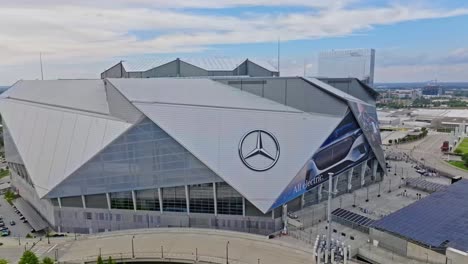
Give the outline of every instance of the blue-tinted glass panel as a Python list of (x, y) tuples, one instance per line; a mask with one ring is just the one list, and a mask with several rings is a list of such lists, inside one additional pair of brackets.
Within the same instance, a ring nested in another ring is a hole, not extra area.
[(145, 118), (118, 138), (49, 193), (49, 197), (53, 197), (114, 192), (176, 186), (217, 182), (223, 181), (220, 178), (169, 135), (147, 118)]

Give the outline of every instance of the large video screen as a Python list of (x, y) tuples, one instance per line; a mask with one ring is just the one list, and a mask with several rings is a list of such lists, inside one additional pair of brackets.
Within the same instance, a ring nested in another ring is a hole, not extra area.
[(359, 124), (356, 120), (352, 112), (348, 112), (345, 117), (302, 169), (290, 184), (280, 196), (272, 207), (274, 208), (297, 197), (312, 188), (328, 180), (329, 173), (336, 175), (341, 173), (373, 157), (373, 153), (364, 133)]

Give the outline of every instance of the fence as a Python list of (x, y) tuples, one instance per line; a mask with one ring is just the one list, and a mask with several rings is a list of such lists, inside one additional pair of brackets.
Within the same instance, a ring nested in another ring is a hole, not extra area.
[[(99, 256), (105, 261), (110, 257), (116, 262), (119, 263), (142, 261), (149, 262), (164, 261), (163, 263), (179, 262), (190, 263), (206, 263), (221, 264), (227, 263), (226, 257), (215, 256), (203, 254), (204, 255), (199, 254), (197, 249), (196, 251), (190, 253), (186, 252), (166, 252), (162, 251), (146, 252), (138, 252), (140, 251), (130, 252), (114, 253), (97, 255), (85, 256), (79, 259), (59, 261), (57, 263), (69, 264), (96, 263)], [(228, 258), (228, 263), (233, 264), (246, 264), (248, 263), (238, 260), (239, 259)], [(257, 263), (261, 263), (260, 259)]]

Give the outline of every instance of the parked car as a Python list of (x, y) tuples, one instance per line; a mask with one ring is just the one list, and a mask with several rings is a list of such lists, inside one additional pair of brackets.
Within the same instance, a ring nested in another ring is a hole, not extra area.
[(1, 236), (3, 237), (8, 236), (10, 235), (10, 231), (9, 230), (5, 230), (1, 232)]
[(10, 221), (10, 225), (12, 226), (16, 224), (15, 221), (11, 220), (13, 221)]
[(8, 230), (8, 227), (4, 227), (6, 226), (2, 227), (1, 226), (0, 231)]
[(28, 223), (28, 221), (29, 220), (25, 219), (24, 218), (23, 223)]
[(22, 216), (21, 215), (20, 220), (24, 220), (25, 218), (26, 217)]

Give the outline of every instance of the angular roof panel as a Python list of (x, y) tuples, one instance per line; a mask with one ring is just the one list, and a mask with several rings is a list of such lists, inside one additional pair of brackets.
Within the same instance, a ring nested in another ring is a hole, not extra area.
[(2, 99), (0, 103), (0, 110), (4, 121), (30, 175), (39, 196), (42, 197), (56, 185), (86, 162), (106, 145), (127, 129), (132, 124), (113, 119), (108, 116), (91, 114), (87, 112), (67, 111), (61, 108), (52, 107), (9, 99)]
[(221, 83), (208, 79), (197, 79), (150, 78), (146, 79), (107, 79), (112, 84), (131, 102), (170, 104), (227, 108), (246, 109), (272, 111), (301, 112), (301, 111), (255, 95)]
[[(247, 60), (246, 58), (210, 57), (212, 58), (198, 57), (186, 57), (179, 59), (184, 62), (209, 71), (232, 71)], [(173, 57), (155, 56), (147, 56), (145, 57), (141, 57), (131, 58), (127, 60), (123, 60), (122, 64), (127, 72), (143, 72), (163, 65), (176, 60), (177, 59)], [(259, 59), (248, 59), (249, 61), (258, 65), (270, 71), (277, 72), (278, 70), (272, 64), (267, 61)]]
[[(262, 211), (266, 212), (287, 185), (343, 118), (326, 115), (313, 115), (223, 84), (207, 79), (166, 79), (158, 78), (133, 80), (119, 79), (108, 80), (142, 112), (161, 128)], [(280, 146), (280, 157), (274, 167), (269, 170), (261, 172), (251, 170), (243, 164), (239, 156), (239, 144), (244, 134), (257, 129), (268, 131), (276, 137)]]
[(1, 97), (44, 104), (52, 106), (57, 106), (72, 109), (85, 111), (102, 114), (109, 114), (109, 110), (107, 102), (103, 80), (49, 80), (43, 81), (34, 80), (30, 81), (20, 81), (16, 83)]

